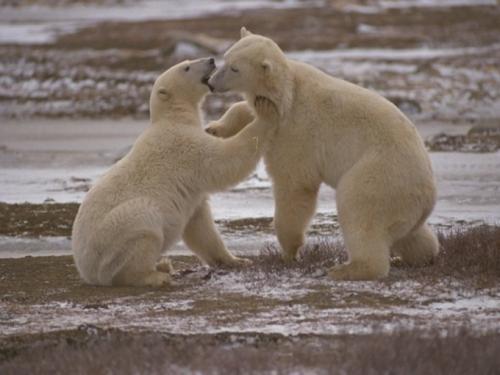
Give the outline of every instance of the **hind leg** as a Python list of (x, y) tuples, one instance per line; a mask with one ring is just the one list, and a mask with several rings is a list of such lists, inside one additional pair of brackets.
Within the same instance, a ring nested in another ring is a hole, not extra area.
[(366, 231), (348, 227), (343, 227), (344, 241), (349, 254), (349, 262), (334, 267), (330, 269), (329, 276), (336, 280), (374, 280), (386, 277), (388, 275), (390, 267), (390, 257), (389, 246), (386, 239), (379, 233)]
[(142, 286), (159, 287), (170, 283), (170, 274), (158, 271), (156, 267), (160, 252), (160, 245), (157, 240), (151, 236), (143, 235), (127, 243), (128, 250), (130, 255), (123, 266), (112, 279), (112, 285), (117, 286)]
[(432, 231), (428, 225), (429, 224), (424, 224), (401, 239), (395, 242), (391, 249), (394, 254), (400, 255), (405, 263), (412, 266), (424, 266), (430, 264), (438, 254), (439, 250), (439, 245), (437, 237)]
[(380, 180), (380, 172), (370, 164), (360, 164), (356, 166), (343, 177), (338, 186), (336, 197), (338, 216), (349, 258), (347, 263), (332, 268), (329, 273), (330, 277), (336, 280), (374, 280), (387, 277), (390, 267), (390, 247), (392, 243), (388, 228), (393, 221), (392, 200), (384, 185), (384, 179)]

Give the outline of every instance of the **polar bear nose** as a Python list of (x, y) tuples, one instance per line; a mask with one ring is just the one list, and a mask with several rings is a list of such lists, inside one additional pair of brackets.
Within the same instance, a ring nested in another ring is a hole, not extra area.
[(211, 65), (215, 65), (215, 59), (214, 58), (210, 58), (209, 60), (209, 64)]

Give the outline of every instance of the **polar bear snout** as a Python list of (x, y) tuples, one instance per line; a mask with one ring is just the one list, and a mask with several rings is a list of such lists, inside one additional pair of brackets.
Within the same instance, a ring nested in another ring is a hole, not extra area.
[(225, 83), (226, 74), (227, 68), (227, 66), (224, 66), (215, 71), (215, 72), (210, 78), (207, 83), (211, 89), (212, 91), (221, 93), (224, 92), (229, 91), (229, 89)]
[(212, 57), (208, 57), (210, 58), (202, 58), (194, 61), (193, 64), (193, 65), (198, 63), (205, 67), (206, 69), (210, 71), (210, 73), (214, 71), (216, 67), (215, 63), (215, 59)]
[(212, 57), (208, 58), (204, 58), (196, 60), (193, 64), (201, 65), (201, 83), (209, 87), (209, 88), (212, 92), (214, 87), (209, 84), (209, 80), (212, 74), (215, 70), (216, 68), (215, 59)]

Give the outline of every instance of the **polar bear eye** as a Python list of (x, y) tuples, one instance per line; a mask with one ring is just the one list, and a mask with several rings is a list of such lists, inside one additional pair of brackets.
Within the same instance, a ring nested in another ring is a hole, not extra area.
[(239, 68), (238, 70), (236, 67), (232, 67), (230, 68), (233, 72), (237, 72), (235, 73), (239, 72)]
[(186, 72), (190, 70), (190, 66), (189, 65), (185, 67), (184, 70), (185, 72), (186, 70)]

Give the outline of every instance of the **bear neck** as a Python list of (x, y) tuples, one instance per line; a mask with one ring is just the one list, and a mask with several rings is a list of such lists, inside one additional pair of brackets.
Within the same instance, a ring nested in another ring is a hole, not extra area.
[(166, 123), (170, 126), (175, 126), (178, 124), (182, 124), (182, 126), (191, 125), (201, 127), (201, 103), (191, 103), (186, 101), (174, 100), (169, 100), (168, 106), (162, 111), (152, 111), (151, 120), (153, 124), (157, 123), (162, 124)]
[(273, 102), (278, 109), (279, 114), (282, 119), (285, 115), (291, 111), (294, 91), (294, 81), (292, 73), (286, 61), (282, 66), (280, 66), (270, 79), (265, 83), (267, 83), (263, 91), (254, 94), (251, 102), (253, 103), (256, 96), (264, 96)]

